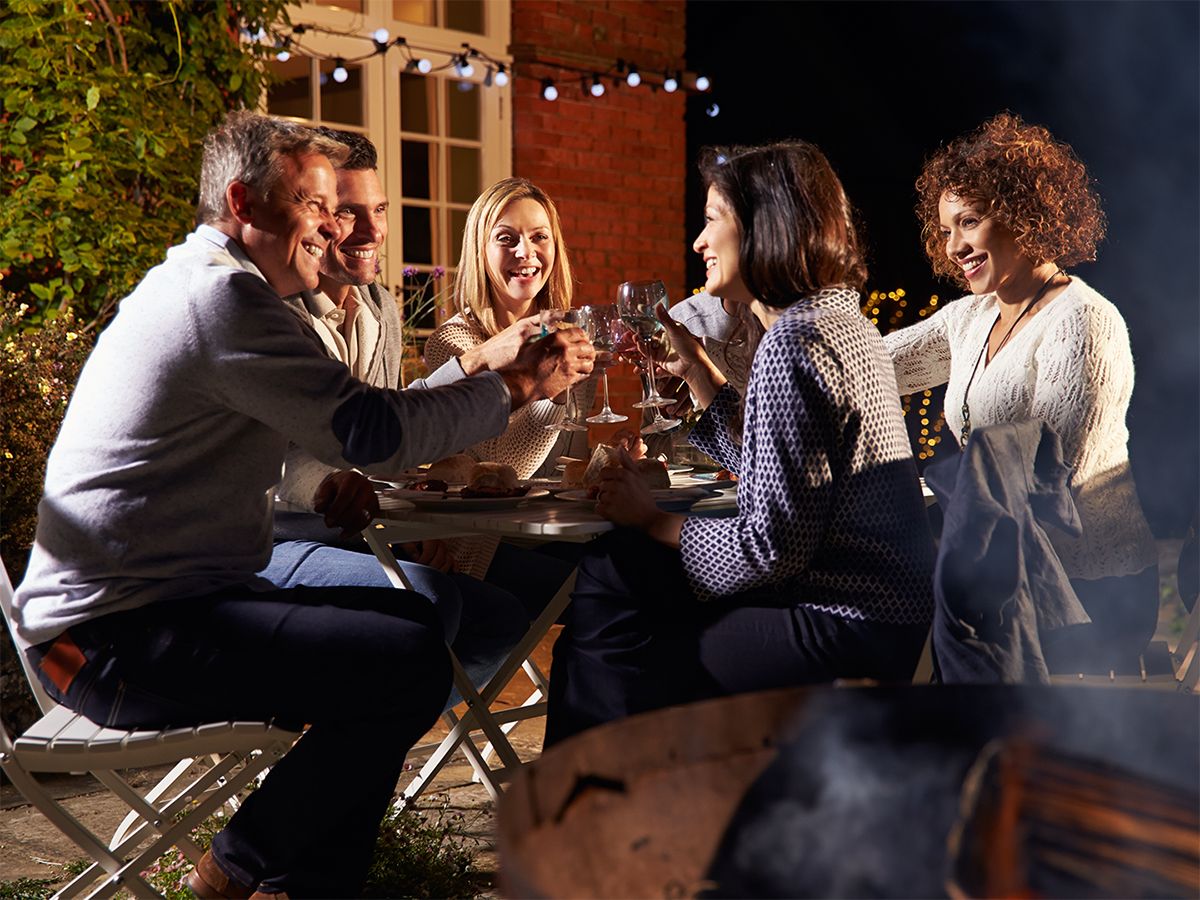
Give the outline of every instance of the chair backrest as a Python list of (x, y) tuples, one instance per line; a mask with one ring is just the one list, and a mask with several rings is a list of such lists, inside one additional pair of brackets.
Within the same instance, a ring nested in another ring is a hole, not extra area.
[(13, 623), (12, 614), (14, 590), (5, 566), (0, 559), (0, 608), (2, 608), (5, 622), (13, 639), (22, 667), (39, 708), (43, 714), (50, 712), (57, 704), (46, 692), (25, 653), (20, 650)]

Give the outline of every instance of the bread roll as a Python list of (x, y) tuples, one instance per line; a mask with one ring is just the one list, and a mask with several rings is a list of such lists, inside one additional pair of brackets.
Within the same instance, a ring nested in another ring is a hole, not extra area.
[(588, 461), (584, 460), (573, 460), (566, 463), (563, 471), (562, 482), (564, 488), (573, 489), (578, 489), (584, 486), (584, 475), (588, 465)]
[(477, 462), (467, 454), (458, 454), (438, 461), (432, 464), (426, 472), (426, 477), (430, 479), (437, 479), (452, 484), (464, 484), (468, 482)]
[(644, 458), (635, 460), (635, 464), (642, 478), (650, 489), (654, 490), (670, 488), (671, 484), (669, 474), (665, 464), (659, 459)]
[(518, 481), (515, 469), (509, 465), (497, 462), (481, 462), (474, 465), (467, 483), (467, 489), (473, 493), (480, 494), (484, 493), (499, 496), (511, 495), (518, 488)]

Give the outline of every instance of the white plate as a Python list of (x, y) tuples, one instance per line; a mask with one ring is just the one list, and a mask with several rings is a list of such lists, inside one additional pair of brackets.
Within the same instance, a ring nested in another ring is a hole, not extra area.
[[(650, 492), (657, 505), (665, 511), (683, 511), (689, 509), (696, 502), (709, 496), (710, 492), (701, 488), (679, 487), (680, 488), (658, 489)], [(587, 490), (573, 490), (559, 493), (556, 498), (595, 506), (596, 500), (588, 495)]]
[(685, 464), (667, 463), (666, 466), (668, 472), (672, 474), (678, 474), (689, 473), (693, 471), (693, 467)]
[(385, 496), (394, 496), (410, 503), (417, 508), (432, 511), (445, 512), (516, 508), (530, 501), (549, 496), (549, 490), (531, 489), (525, 495), (517, 497), (493, 497), (463, 498), (455, 492), (448, 493), (399, 490), (391, 492)]
[(711, 491), (720, 490), (737, 485), (737, 481), (727, 478), (718, 479), (715, 472), (709, 472), (705, 473), (693, 473), (682, 481)]

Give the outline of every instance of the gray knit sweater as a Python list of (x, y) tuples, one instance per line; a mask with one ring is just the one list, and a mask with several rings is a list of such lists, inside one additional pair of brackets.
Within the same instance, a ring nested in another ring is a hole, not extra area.
[(323, 353), (314, 335), (282, 301), (232, 239), (203, 225), (142, 280), (100, 338), (83, 371), (49, 461), (35, 544), (25, 580), (16, 592), (13, 617), (22, 646), (49, 640), (73, 624), (162, 600), (178, 600), (238, 584), (267, 589), (254, 575), (266, 565), (272, 548), (272, 487), (277, 483), (289, 439), (326, 464), (387, 476), (422, 460), (435, 459), (503, 431), (512, 403), (502, 379), (491, 372), (438, 388), (440, 372), (430, 379), (431, 389), (399, 392), (370, 387), (352, 378), (346, 366)]

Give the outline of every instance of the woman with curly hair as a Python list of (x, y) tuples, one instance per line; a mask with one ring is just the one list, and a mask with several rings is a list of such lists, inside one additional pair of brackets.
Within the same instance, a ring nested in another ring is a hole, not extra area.
[(919, 323), (885, 336), (902, 395), (946, 384), (945, 418), (962, 445), (973, 427), (1029, 419), (1043, 419), (1060, 434), (1065, 462), (1075, 470), (1070, 483), (1084, 532), (1077, 540), (1057, 533), (1051, 539), (1093, 624), (1063, 635), (1059, 643), (1044, 647), (1051, 670), (1103, 667), (1142, 650), (1156, 629), (1158, 601), (1156, 549), (1137, 497), (1128, 458), (1126, 415), (1133, 387), (1134, 369), (1126, 325), (1115, 306), (1066, 268), (1093, 260), (1105, 230), (1104, 216), (1083, 164), (1068, 145), (1012, 114), (1003, 112), (932, 156), (916, 183), (924, 246), (936, 274), (960, 281), (972, 292)]

